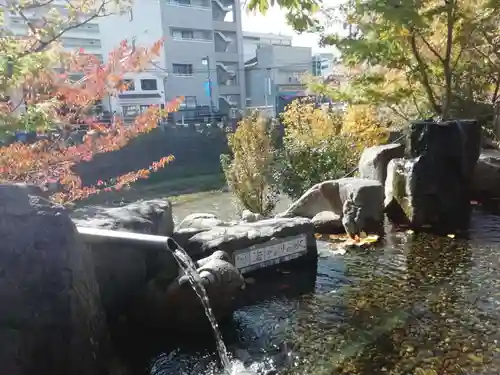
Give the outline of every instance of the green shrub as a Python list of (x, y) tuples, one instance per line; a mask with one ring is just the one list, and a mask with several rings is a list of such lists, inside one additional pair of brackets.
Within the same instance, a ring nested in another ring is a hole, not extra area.
[(323, 110), (307, 100), (296, 100), (290, 104), (282, 115), (282, 120), (285, 126), (285, 135), (279, 159), (280, 167), (278, 172), (282, 192), (294, 199), (299, 197), (314, 184), (331, 179), (335, 179), (343, 177), (355, 168), (359, 158), (360, 150), (351, 134), (341, 134), (343, 114)]
[(359, 158), (359, 152), (349, 137), (339, 136), (332, 136), (313, 145), (303, 142), (290, 139), (286, 139), (283, 150), (280, 154), (280, 168), (279, 175), (281, 182), (281, 191), (294, 199), (298, 198), (307, 190), (315, 184), (326, 180), (342, 178), (347, 174), (355, 169)]
[(254, 113), (240, 121), (235, 132), (228, 136), (228, 142), (232, 155), (221, 154), (221, 163), (229, 188), (239, 201), (242, 206), (250, 211), (264, 215), (269, 215), (274, 209), (278, 195), (277, 186), (273, 179), (273, 169), (275, 161), (275, 151), (271, 134), (270, 121)]

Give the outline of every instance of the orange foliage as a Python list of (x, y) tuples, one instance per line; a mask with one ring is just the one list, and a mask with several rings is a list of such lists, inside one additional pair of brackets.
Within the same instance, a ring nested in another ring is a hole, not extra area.
[[(177, 109), (180, 101), (167, 104), (164, 110), (156, 106), (151, 106), (134, 120), (133, 124), (126, 124), (118, 117), (114, 115), (111, 126), (97, 123), (91, 118), (87, 119), (89, 130), (81, 144), (68, 146), (63, 140), (42, 140), (30, 145), (18, 143), (0, 147), (0, 181), (34, 184), (45, 188), (50, 184), (56, 184), (57, 188), (52, 198), (59, 203), (65, 203), (86, 198), (101, 191), (118, 190), (139, 179), (144, 179), (175, 159), (171, 154), (153, 163), (149, 168), (131, 172), (106, 182), (100, 180), (91, 186), (83, 186), (80, 178), (72, 170), (75, 165), (83, 161), (90, 161), (96, 154), (115, 151), (123, 147), (132, 139), (155, 128), (162, 116)], [(106, 64), (101, 64), (93, 55), (87, 55), (82, 51), (66, 56), (65, 69), (72, 72), (84, 72), (84, 78), (75, 83), (69, 82), (64, 74), (60, 74), (47, 70), (29, 74), (24, 81), (23, 87), (27, 104), (39, 103), (50, 98), (60, 100), (52, 112), (54, 122), (68, 127), (68, 110), (81, 113), (96, 101), (107, 95), (114, 95), (123, 91), (123, 74), (132, 71), (139, 71), (147, 67), (154, 56), (159, 56), (162, 46), (161, 40), (149, 48), (129, 48), (125, 41), (117, 49), (111, 53)], [(3, 106), (0, 111), (13, 110)], [(61, 106), (67, 110), (61, 111)]]

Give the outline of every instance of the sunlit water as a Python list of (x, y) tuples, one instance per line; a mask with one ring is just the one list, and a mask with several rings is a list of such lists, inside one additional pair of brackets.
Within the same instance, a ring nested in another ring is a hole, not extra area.
[[(264, 294), (263, 300), (250, 302), (235, 312), (233, 325), (223, 328), (225, 342), (232, 358), (237, 359), (249, 370), (257, 374), (421, 374), (421, 370), (434, 370), (431, 374), (498, 374), (500, 370), (500, 339), (499, 313), (500, 301), (500, 217), (477, 214), (474, 218), (470, 241), (421, 235), (389, 234), (385, 243), (380, 248), (334, 255), (328, 242), (320, 242), (321, 252), (315, 276), (309, 278), (298, 270), (282, 273), (272, 282), (266, 282), (264, 289), (274, 289), (272, 297)], [(185, 347), (178, 348), (160, 346), (145, 365), (149, 374), (218, 374), (216, 350)], [(254, 289), (259, 287), (257, 278)]]
[[(332, 251), (332, 244), (319, 241), (320, 255), (317, 268), (312, 270), (284, 269), (269, 281), (257, 277), (250, 283), (231, 324), (221, 327), (230, 360), (254, 374), (309, 374), (390, 375), (500, 374), (500, 249), (500, 217), (477, 212), (474, 216), (469, 240), (397, 233), (388, 233), (385, 241), (376, 248), (342, 253)], [(133, 350), (135, 357), (135, 375), (208, 375), (221, 373), (216, 345), (212, 336), (191, 334), (185, 337), (149, 337), (147, 342), (137, 341)], [(213, 211), (199, 206), (189, 208), (190, 213)], [(222, 197), (217, 197), (217, 202), (228, 202)]]

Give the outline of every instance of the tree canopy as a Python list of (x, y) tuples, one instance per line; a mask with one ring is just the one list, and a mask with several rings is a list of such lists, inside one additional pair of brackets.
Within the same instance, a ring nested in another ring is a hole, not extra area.
[[(288, 10), (288, 20), (299, 31), (304, 31), (303, 24), (314, 26), (311, 30), (317, 32), (325, 46), (335, 46), (340, 53), (342, 64), (351, 68), (349, 84), (341, 89), (321, 86), (313, 82), (313, 87), (341, 100), (358, 103), (383, 105), (405, 118), (435, 116), (446, 118), (457, 116), (491, 116), (492, 106), (497, 102), (500, 82), (499, 47), (500, 3), (492, 0), (349, 0), (334, 7), (318, 1), (312, 6), (307, 3), (306, 9), (311, 8), (315, 11), (302, 13), (307, 21), (292, 17), (301, 7), (295, 2), (276, 3)], [(349, 32), (341, 31), (328, 35), (325, 24), (334, 20), (334, 15), (343, 22)], [(259, 9), (267, 9), (261, 5)]]
[[(127, 88), (123, 76), (128, 72), (140, 71), (150, 66), (151, 62), (160, 55), (163, 45), (162, 39), (150, 46), (131, 46), (125, 41), (116, 47), (103, 62), (93, 55), (81, 50), (69, 51), (62, 48), (61, 37), (67, 32), (98, 18), (126, 10), (130, 4), (125, 1), (105, 0), (70, 0), (63, 2), (52, 0), (14, 0), (5, 2), (0, 8), (0, 47), (2, 51), (0, 58), (0, 92), (3, 98), (0, 102), (0, 132), (11, 133), (17, 130), (36, 131), (40, 137), (34, 144), (12, 143), (0, 147), (0, 182), (17, 182), (34, 184), (44, 187), (55, 185), (52, 198), (61, 203), (82, 199), (104, 190), (119, 189), (138, 179), (147, 178), (150, 174), (174, 160), (172, 155), (167, 155), (154, 163), (148, 168), (130, 172), (107, 181), (100, 180), (89, 186), (84, 186), (73, 168), (77, 163), (90, 161), (96, 154), (115, 151), (127, 145), (130, 140), (156, 127), (161, 117), (177, 108), (178, 102), (170, 103), (163, 109), (153, 105), (137, 117), (131, 124), (127, 124), (118, 116), (114, 116), (108, 125), (99, 122), (88, 110), (107, 95), (115, 95)], [(3, 16), (5, 11), (21, 20), (28, 30), (23, 36), (14, 34)], [(68, 142), (67, 134), (77, 131), (81, 135), (80, 127), (82, 120), (88, 129), (80, 141)], [(76, 74), (79, 78), (75, 80), (70, 77)]]

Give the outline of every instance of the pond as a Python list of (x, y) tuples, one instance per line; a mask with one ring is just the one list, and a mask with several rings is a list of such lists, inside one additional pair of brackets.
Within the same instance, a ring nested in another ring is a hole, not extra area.
[[(340, 252), (328, 241), (319, 241), (320, 254), (316, 270), (282, 270), (274, 281), (255, 279), (250, 287), (264, 292), (250, 302), (242, 302), (231, 323), (221, 328), (230, 354), (258, 374), (361, 374), (368, 375), (387, 374), (430, 375), (453, 374), (498, 374), (500, 367), (500, 289), (500, 217), (477, 211), (474, 215), (469, 239), (439, 238), (430, 235), (406, 233), (389, 233), (381, 244), (373, 249)], [(166, 375), (182, 374), (189, 375), (217, 374), (217, 357), (212, 337), (200, 334), (187, 337), (148, 337), (147, 342), (139, 339), (129, 348), (135, 374)], [(224, 215), (234, 215), (230, 197), (225, 193), (217, 193), (189, 201), (180, 201), (174, 206), (175, 215), (182, 217), (191, 212), (212, 212), (225, 207)]]

